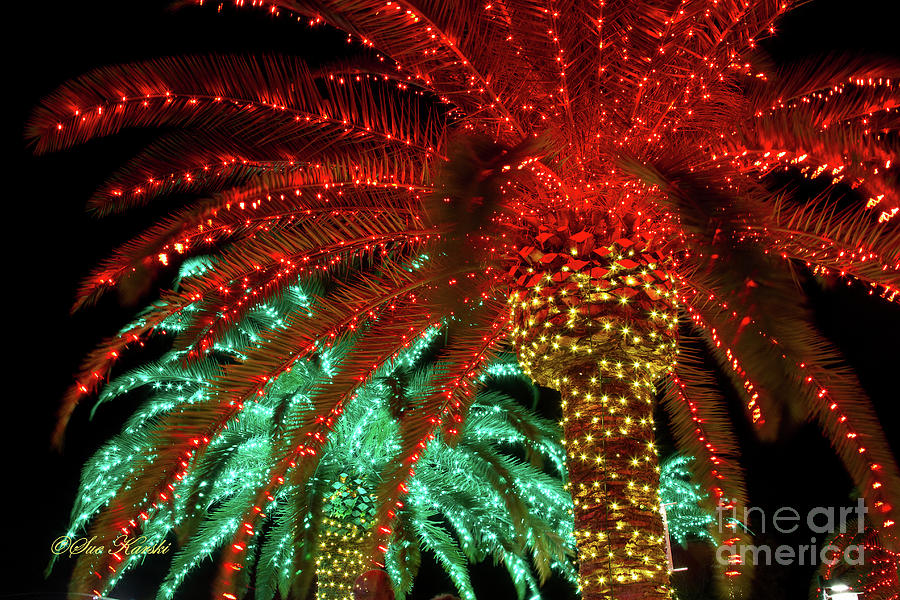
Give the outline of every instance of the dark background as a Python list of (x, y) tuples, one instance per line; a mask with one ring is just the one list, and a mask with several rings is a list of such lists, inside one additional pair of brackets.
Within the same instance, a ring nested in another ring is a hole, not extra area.
[[(50, 542), (64, 531), (76, 489), (80, 465), (106, 438), (115, 433), (132, 407), (126, 402), (111, 403), (90, 422), (85, 410), (76, 411), (62, 455), (49, 449), (49, 435), (58, 403), (82, 356), (102, 337), (113, 333), (131, 314), (110, 301), (74, 317), (68, 314), (78, 280), (111, 248), (142, 227), (141, 215), (97, 220), (84, 214), (85, 200), (110, 172), (152, 137), (144, 132), (93, 142), (72, 152), (34, 159), (23, 140), (23, 124), (30, 109), (61, 82), (97, 66), (165, 55), (212, 52), (280, 52), (302, 55), (313, 63), (349, 51), (341, 35), (323, 28), (311, 30), (288, 18), (273, 18), (256, 9), (215, 11), (215, 6), (170, 10), (167, 1), (95, 1), (78, 3), (21, 3), (7, 19), (2, 85), (11, 155), (4, 162), (8, 182), (2, 202), (3, 230), (7, 248), (3, 255), (4, 347), (2, 438), (4, 442), (0, 494), (3, 498), (0, 598), (62, 598), (71, 563), (64, 559), (46, 581), (41, 573), (48, 562)], [(866, 295), (860, 288), (813, 290), (814, 306), (822, 328), (844, 351), (873, 399), (896, 454), (900, 445), (897, 374), (900, 369), (900, 308)], [(744, 461), (750, 485), (751, 504), (764, 507), (793, 506), (802, 513), (812, 506), (850, 504), (851, 483), (827, 444), (812, 427), (801, 427), (780, 444), (762, 446), (746, 435)], [(894, 0), (815, 0), (789, 14), (778, 26), (778, 37), (763, 44), (776, 61), (829, 52), (875, 53), (900, 58), (900, 35)], [(759, 568), (754, 597), (776, 600), (806, 598), (812, 574), (810, 567)], [(158, 557), (116, 589), (116, 598), (142, 600), (153, 597), (153, 584), (165, 561)], [(475, 588), (483, 598), (515, 598), (508, 576), (488, 565), (474, 569)], [(426, 565), (412, 597), (423, 600), (453, 587), (436, 568)], [(679, 578), (685, 585), (684, 600), (705, 597), (706, 574), (697, 566)], [(181, 597), (206, 599), (203, 572)], [(562, 583), (552, 580), (544, 596), (553, 599), (571, 594)], [(544, 411), (551, 417), (555, 409), (552, 394), (545, 394)], [(801, 531), (789, 544), (809, 543), (809, 535)], [(696, 548), (677, 559), (691, 563)]]

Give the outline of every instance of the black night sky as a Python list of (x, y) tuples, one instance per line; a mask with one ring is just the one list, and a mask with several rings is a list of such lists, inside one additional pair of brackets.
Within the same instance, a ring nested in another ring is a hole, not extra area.
[[(6, 341), (3, 434), (3, 520), (0, 598), (63, 599), (71, 563), (63, 560), (47, 580), (41, 574), (48, 561), (50, 542), (65, 530), (82, 462), (117, 429), (133, 407), (126, 402), (111, 403), (90, 422), (86, 410), (79, 410), (70, 426), (67, 445), (62, 455), (50, 450), (49, 437), (56, 408), (82, 356), (103, 337), (116, 331), (131, 314), (111, 301), (72, 317), (69, 311), (77, 283), (106, 252), (144, 226), (147, 214), (98, 220), (83, 213), (87, 197), (112, 171), (152, 138), (152, 132), (140, 132), (97, 141), (63, 154), (33, 159), (21, 133), (30, 108), (62, 82), (96, 66), (175, 54), (229, 52), (297, 54), (314, 63), (351, 51), (340, 33), (321, 28), (312, 30), (288, 18), (272, 18), (258, 10), (216, 10), (214, 6), (173, 9), (168, 2), (92, 0), (88, 2), (21, 2), (5, 21), (7, 28), (3, 81), (8, 140), (14, 155), (5, 170), (13, 185), (4, 198)], [(866, 295), (860, 288), (813, 290), (814, 307), (826, 334), (842, 348), (874, 401), (896, 455), (900, 455), (899, 384), (894, 379), (900, 370), (900, 308)], [(743, 463), (748, 472), (751, 504), (764, 507), (792, 506), (802, 513), (811, 506), (850, 504), (851, 482), (828, 446), (813, 427), (798, 427), (781, 443), (765, 446), (747, 436)], [(894, 0), (813, 0), (780, 22), (778, 38), (764, 43), (775, 61), (834, 52), (872, 53), (900, 58), (900, 27)], [(809, 566), (759, 568), (754, 599), (793, 600), (807, 597), (813, 571)], [(504, 572), (485, 564), (472, 574), (481, 598), (515, 598), (515, 593)], [(152, 585), (162, 567), (149, 564), (116, 590), (116, 598), (144, 600), (155, 596)], [(454, 589), (436, 568), (425, 566), (412, 598), (423, 600)], [(706, 575), (698, 567), (679, 577), (692, 579), (683, 600), (712, 597), (702, 592)], [(181, 598), (207, 598), (204, 573), (200, 572)], [(565, 598), (569, 592), (560, 582), (550, 581), (545, 598)], [(810, 535), (802, 531), (788, 544), (808, 543)], [(553, 400), (547, 393), (546, 414), (553, 416)], [(679, 559), (693, 564), (695, 553), (682, 553)]]

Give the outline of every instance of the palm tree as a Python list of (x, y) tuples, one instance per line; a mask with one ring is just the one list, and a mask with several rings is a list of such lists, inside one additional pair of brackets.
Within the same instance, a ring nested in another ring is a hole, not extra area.
[(830, 539), (824, 546), (832, 546), (826, 557), (827, 561), (819, 565), (816, 584), (811, 590), (810, 597), (817, 600), (822, 597), (823, 586), (828, 586), (830, 594), (841, 590), (832, 588), (842, 585), (857, 593), (867, 600), (900, 600), (900, 554), (889, 547), (896, 547), (896, 540), (889, 540), (870, 527), (857, 528), (852, 525)]
[[(164, 127), (169, 131), (109, 180), (89, 203), (97, 214), (117, 213), (175, 195), (197, 197), (118, 250), (85, 281), (78, 308), (188, 255), (215, 252), (215, 265), (186, 278), (150, 311), (90, 355), (62, 410), (58, 435), (81, 398), (96, 388), (122, 353), (188, 312), (193, 324), (177, 334), (174, 345), (190, 365), (216, 345), (256, 301), (277, 294), (297, 276), (328, 280), (310, 318), (289, 318), (242, 359), (209, 376), (209, 398), (165, 419), (154, 440), (161, 453), (136, 462), (134, 478), (96, 522), (137, 532), (147, 511), (159, 511), (186, 466), (202, 458), (215, 434), (298, 364), (331, 343), (358, 335), (357, 349), (290, 433), (292, 451), (276, 460), (224, 556), (215, 598), (235, 598), (244, 581), (226, 566), (239, 563), (269, 513), (265, 508), (279, 486), (310, 474), (344, 405), (379, 368), (438, 321), (450, 324), (435, 393), (406, 412), (399, 461), (379, 485), (375, 553), (385, 552), (410, 477), (430, 439), (456, 437), (475, 396), (472, 381), (494, 354), (511, 346), (534, 381), (561, 392), (583, 598), (663, 598), (669, 595), (657, 494), (658, 471), (652, 415), (658, 390), (682, 451), (698, 457), (698, 476), (717, 503), (732, 507), (745, 501), (737, 446), (704, 349), (731, 380), (760, 436), (773, 437), (783, 422), (818, 422), (868, 501), (878, 528), (894, 527), (900, 478), (868, 401), (832, 346), (817, 331), (795, 281), (812, 275), (848, 277), (893, 302), (900, 283), (900, 233), (891, 219), (899, 209), (896, 185), (897, 64), (840, 58), (769, 67), (754, 55), (756, 42), (793, 3), (779, 0), (550, 2), (515, 0), (475, 3), (423, 0), (277, 0), (267, 11), (342, 28), (366, 56), (313, 69), (292, 57), (176, 57), (96, 70), (61, 87), (35, 112), (28, 131), (40, 154), (134, 127)], [(810, 199), (784, 189), (772, 175), (787, 170), (855, 192)], [(117, 566), (103, 563), (85, 569), (99, 574), (89, 589), (104, 589)], [(745, 569), (736, 557), (724, 575), (736, 585)]]
[[(570, 558), (574, 551), (571, 499), (564, 488), (565, 456), (557, 426), (535, 415), (492, 384), (532, 386), (509, 358), (492, 363), (455, 446), (436, 441), (423, 450), (405, 505), (399, 513), (385, 562), (398, 598), (409, 594), (424, 551), (436, 556), (463, 598), (475, 598), (467, 567), (490, 556), (507, 568), (520, 596), (540, 597), (539, 585), (554, 570), (576, 582), (577, 573)], [(306, 597), (312, 587), (318, 600), (347, 600), (357, 576), (368, 567), (366, 547), (376, 512), (378, 479), (400, 448), (400, 424), (407, 406), (428, 395), (441, 365), (424, 361), (440, 344), (439, 328), (435, 328), (387, 365), (347, 403), (311, 477), (278, 488), (270, 507), (272, 522), (243, 557), (239, 571), (253, 577), (254, 598)], [(173, 502), (150, 514), (142, 527), (150, 545), (174, 536), (180, 543), (156, 595), (159, 600), (171, 600), (187, 577), (233, 537), (258, 485), (265, 479), (273, 456), (277, 456), (294, 419), (301, 418), (354, 346), (350, 343), (324, 350), (315, 361), (301, 363), (276, 382), (268, 392), (211, 440), (207, 452), (187, 467)], [(310, 310), (313, 301), (305, 289), (296, 285), (256, 306), (229, 332), (228, 343), (186, 368), (178, 351), (127, 371), (105, 386), (98, 404), (142, 392), (150, 394), (119, 435), (104, 445), (86, 465), (67, 536), (75, 540), (94, 516), (108, 506), (133, 474), (134, 457), (160, 452), (153, 442), (163, 419), (207, 398), (209, 374), (224, 362), (242, 360), (242, 350), (259, 342), (259, 332), (276, 328), (285, 316)], [(110, 585), (144, 561), (145, 555), (127, 554)], [(529, 554), (540, 574), (536, 578)]]

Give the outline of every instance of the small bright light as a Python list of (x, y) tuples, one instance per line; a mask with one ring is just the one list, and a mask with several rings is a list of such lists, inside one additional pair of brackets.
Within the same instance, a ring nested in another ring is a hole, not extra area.
[(832, 585), (831, 584), (830, 589), (835, 592), (845, 592), (850, 590), (849, 586), (843, 583), (836, 583)]

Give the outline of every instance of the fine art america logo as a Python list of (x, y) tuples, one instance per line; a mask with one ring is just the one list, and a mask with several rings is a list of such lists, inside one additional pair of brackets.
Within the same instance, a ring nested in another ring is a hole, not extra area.
[(108, 545), (94, 536), (90, 538), (82, 537), (62, 536), (53, 541), (49, 550), (55, 555), (67, 555), (71, 557), (82, 554), (93, 555), (101, 554), (132, 555), (142, 554), (146, 555), (161, 554), (167, 554), (170, 550), (171, 544), (163, 540), (154, 543), (145, 536), (132, 537), (125, 535), (120, 535)]
[[(764, 510), (758, 507), (744, 508), (742, 516), (735, 508), (717, 507), (719, 533), (727, 533), (733, 531), (736, 523), (756, 535), (770, 533), (791, 534), (796, 533), (804, 522), (811, 534), (824, 536), (826, 540), (831, 539), (835, 534), (851, 532), (863, 533), (865, 529), (865, 515), (867, 511), (863, 499), (859, 499), (856, 507), (817, 507), (812, 509), (803, 517), (796, 509), (789, 507), (780, 507), (768, 519)], [(810, 537), (810, 544), (784, 545), (723, 544), (717, 548), (716, 555), (719, 564), (784, 565), (821, 565), (833, 566), (840, 562), (849, 565), (862, 565), (864, 561), (864, 549), (862, 545), (847, 545), (842, 549), (828, 543), (819, 547), (816, 537)]]

